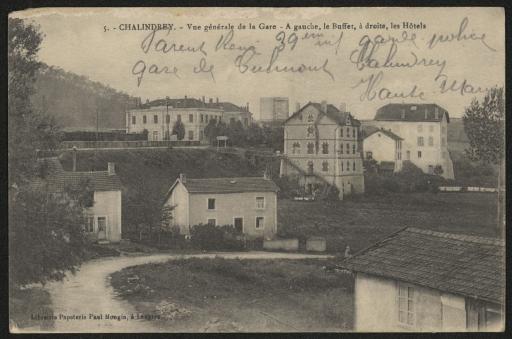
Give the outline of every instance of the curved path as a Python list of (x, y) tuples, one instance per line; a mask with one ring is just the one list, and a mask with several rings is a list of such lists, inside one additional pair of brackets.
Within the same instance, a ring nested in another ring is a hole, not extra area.
[[(75, 275), (69, 275), (64, 281), (52, 283), (46, 287), (51, 295), (53, 312), (56, 317), (54, 329), (49, 332), (159, 332), (158, 328), (152, 326), (152, 321), (131, 319), (131, 315), (136, 313), (135, 309), (127, 302), (117, 297), (109, 281), (109, 275), (126, 267), (150, 263), (164, 262), (170, 260), (193, 258), (212, 258), (216, 256), (231, 259), (294, 259), (317, 258), (326, 258), (330, 256), (293, 253), (251, 252), (222, 253), (215, 253), (182, 255), (176, 254), (156, 254), (140, 256), (124, 256), (92, 260), (84, 263)], [(128, 319), (106, 319), (107, 314), (115, 316), (126, 316)], [(102, 316), (102, 319), (95, 318), (91, 315)]]

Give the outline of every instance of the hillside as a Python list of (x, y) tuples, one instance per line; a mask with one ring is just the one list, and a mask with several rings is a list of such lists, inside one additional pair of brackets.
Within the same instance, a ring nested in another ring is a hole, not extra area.
[[(107, 162), (114, 162), (118, 174), (124, 187), (123, 198), (123, 226), (129, 226), (130, 221), (136, 219), (142, 212), (138, 205), (141, 193), (145, 201), (152, 201), (156, 205), (163, 202), (164, 196), (172, 184), (181, 173), (185, 173), (190, 178), (224, 177), (237, 176), (258, 176), (263, 175), (265, 165), (264, 161), (255, 165), (242, 157), (232, 154), (225, 154), (206, 149), (139, 149), (135, 150), (98, 150), (96, 162), (94, 151), (79, 151), (77, 157), (77, 171), (91, 171), (96, 163), (96, 170), (107, 170)], [(64, 169), (72, 170), (72, 153), (65, 150), (60, 156)]]
[(125, 109), (135, 103), (135, 98), (97, 82), (91, 81), (87, 77), (68, 72), (56, 67), (43, 64), (40, 69), (35, 82), (35, 92), (31, 99), (32, 103), (36, 109), (47, 113), (54, 117), (60, 126), (67, 129), (86, 128), (96, 128), (96, 108), (98, 103), (100, 108), (99, 125), (102, 129), (109, 128), (116, 129), (125, 127)]

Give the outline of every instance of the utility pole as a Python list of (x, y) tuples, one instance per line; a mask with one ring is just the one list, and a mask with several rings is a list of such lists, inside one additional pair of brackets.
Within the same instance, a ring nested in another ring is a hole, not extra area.
[(98, 148), (99, 130), (99, 106), (97, 102), (96, 107), (96, 137), (95, 148), (94, 165), (93, 169), (96, 170), (96, 164), (98, 160), (97, 150)]

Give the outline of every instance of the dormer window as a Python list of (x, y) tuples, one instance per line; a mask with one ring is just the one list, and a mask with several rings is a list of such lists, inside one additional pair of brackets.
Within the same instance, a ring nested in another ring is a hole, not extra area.
[(309, 122), (313, 122), (314, 120), (314, 118), (312, 114), (309, 114), (307, 120)]
[(346, 119), (346, 125), (350, 125), (351, 124), (350, 117), (351, 116), (347, 116)]

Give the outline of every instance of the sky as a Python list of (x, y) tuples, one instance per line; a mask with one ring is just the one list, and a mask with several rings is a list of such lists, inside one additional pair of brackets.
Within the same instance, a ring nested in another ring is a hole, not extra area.
[[(474, 97), (483, 97), (481, 90), (494, 86), (503, 86), (505, 77), (504, 12), (498, 8), (269, 8), (125, 8), (121, 9), (97, 8), (63, 9), (39, 9), (16, 12), (11, 15), (36, 22), (45, 36), (39, 54), (40, 61), (84, 76), (145, 100), (169, 97), (217, 98), (240, 105), (248, 103), (255, 118), (259, 117), (259, 97), (289, 97), (292, 112), (297, 102), (303, 105), (309, 101), (326, 101), (336, 106), (345, 103), (348, 110), (358, 119), (371, 119), (379, 107), (392, 102), (421, 103), (434, 102), (447, 109), (452, 117), (461, 117), (465, 108)], [(227, 38), (230, 29), (204, 31), (204, 25), (234, 25), (232, 40), (223, 45), (234, 49), (216, 48), (218, 41)], [(120, 30), (137, 24), (173, 24), (173, 30)], [(415, 64), (415, 67), (383, 67), (388, 57), (388, 66), (399, 63)], [(252, 66), (265, 70), (272, 64), (271, 71), (251, 72)], [(372, 46), (377, 48), (369, 58), (364, 59), (365, 54)], [(418, 29), (406, 29), (404, 22), (417, 24)], [(404, 97), (386, 98), (386, 93), (392, 96), (402, 93)], [(294, 25), (307, 25), (303, 29), (293, 30)], [(355, 26), (343, 30), (343, 23)], [(197, 31), (187, 25), (202, 26)], [(282, 71), (294, 68), (303, 72)], [(375, 82), (368, 91), (370, 78)], [(247, 29), (238, 29), (239, 24), (245, 25)], [(432, 38), (439, 42), (429, 45)], [(271, 63), (272, 55), (276, 55), (275, 62)], [(248, 29), (250, 22), (255, 29)]]

